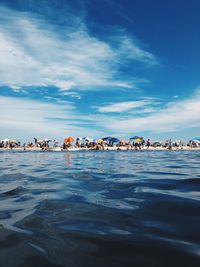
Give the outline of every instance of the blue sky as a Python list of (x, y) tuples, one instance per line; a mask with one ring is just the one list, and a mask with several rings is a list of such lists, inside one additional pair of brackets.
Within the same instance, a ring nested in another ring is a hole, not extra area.
[(200, 55), (199, 51), (200, 43), (200, 2), (196, 0), (164, 0), (160, 1), (156, 0), (141, 1), (137, 0), (44, 0), (39, 1), (27, 0), (0, 0), (0, 119), (1, 123), (0, 138), (17, 138), (25, 140), (30, 140), (35, 136), (39, 138), (56, 138), (61, 140), (66, 136), (91, 136), (96, 138), (110, 135), (125, 138), (140, 134), (146, 138), (159, 139), (171, 138), (176, 139), (188, 139), (200, 136)]

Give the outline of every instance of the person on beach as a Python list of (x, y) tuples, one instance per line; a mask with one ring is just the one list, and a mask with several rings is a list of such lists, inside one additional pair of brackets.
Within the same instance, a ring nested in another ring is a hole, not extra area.
[(80, 145), (80, 141), (78, 137), (76, 140), (75, 146), (76, 144), (76, 148), (77, 146), (79, 149)]
[(172, 140), (170, 139), (168, 143), (168, 149), (171, 150), (172, 150)]
[(148, 150), (151, 144), (150, 139), (148, 139), (147, 142), (147, 148)]
[(138, 150), (138, 148), (139, 144), (136, 142), (134, 142), (134, 149), (137, 150)]
[(35, 146), (37, 146), (37, 138), (34, 137)]
[(66, 143), (63, 143), (63, 149), (66, 150), (68, 149), (68, 147)]
[(143, 148), (145, 144), (145, 139), (142, 138), (141, 143), (141, 147)]
[(11, 143), (9, 145), (10, 149), (13, 149), (14, 145), (15, 144)]

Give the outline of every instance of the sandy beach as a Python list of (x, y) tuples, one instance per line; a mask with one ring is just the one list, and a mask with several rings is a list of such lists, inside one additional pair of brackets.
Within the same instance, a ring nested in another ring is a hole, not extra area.
[[(3, 152), (3, 151), (8, 152), (8, 151), (13, 152), (18, 152), (16, 151), (22, 152), (35, 151), (50, 152), (48, 151), (57, 152), (66, 152), (85, 151), (97, 151), (97, 150), (93, 148), (89, 148), (83, 147), (84, 148), (71, 147), (64, 149), (60, 147), (52, 148), (51, 147), (44, 149), (37, 147), (28, 147), (24, 149), (24, 147), (18, 147), (16, 148), (0, 148), (0, 151)], [(127, 151), (131, 150), (136, 151), (134, 150), (142, 151), (140, 150), (151, 151), (164, 151), (169, 149), (165, 147), (152, 147), (146, 148), (148, 147), (142, 147), (141, 149), (137, 149), (123, 146), (116, 147), (118, 146), (110, 147), (109, 146), (99, 150), (100, 151)], [(173, 151), (200, 151), (200, 147), (196, 147), (192, 148), (188, 146), (184, 146), (182, 147), (172, 147), (170, 150)]]

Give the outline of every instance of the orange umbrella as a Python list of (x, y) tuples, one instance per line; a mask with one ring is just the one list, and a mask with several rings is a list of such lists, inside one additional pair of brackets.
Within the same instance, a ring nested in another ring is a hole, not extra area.
[(74, 141), (76, 140), (72, 137), (67, 137), (64, 139), (64, 143), (70, 143)]

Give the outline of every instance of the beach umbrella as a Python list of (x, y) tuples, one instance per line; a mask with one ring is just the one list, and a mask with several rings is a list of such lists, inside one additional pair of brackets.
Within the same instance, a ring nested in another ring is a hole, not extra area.
[(103, 141), (106, 141), (110, 139), (111, 138), (113, 137), (108, 137), (110, 136), (102, 138)]
[(6, 138), (1, 141), (3, 142), (9, 142), (11, 140)]
[(143, 137), (135, 136), (128, 139), (131, 139), (129, 140), (138, 139), (143, 139)]
[(115, 137), (112, 137), (107, 140), (112, 143), (117, 143), (121, 141), (119, 139)]
[(112, 142), (113, 137), (109, 136), (107, 137), (102, 138), (102, 140), (108, 143), (108, 142)]
[(38, 140), (37, 143), (39, 143), (39, 144), (44, 142), (44, 140)]
[(132, 140), (134, 144), (135, 143), (141, 143), (143, 141), (143, 137), (135, 136), (133, 137), (132, 137), (128, 140)]
[(59, 144), (59, 141), (55, 140), (54, 139), (53, 144)]
[(49, 142), (51, 142), (53, 140), (46, 138), (42, 141)]
[(95, 142), (100, 143), (104, 142), (104, 140), (103, 139), (99, 139)]
[(87, 142), (87, 141), (90, 142), (91, 140), (91, 138), (87, 137), (83, 137), (82, 139)]
[(115, 137), (111, 137), (109, 136), (101, 139), (104, 141), (107, 141), (111, 143), (116, 143), (121, 141), (117, 138)]
[(84, 137), (81, 139), (86, 140), (90, 140), (90, 138), (88, 137)]
[(81, 137), (77, 137), (76, 140), (77, 141), (81, 141), (83, 139)]
[(134, 139), (134, 141), (137, 143), (139, 143), (143, 140), (140, 138), (136, 138), (138, 139)]
[(192, 141), (200, 141), (200, 138), (193, 138)]
[(72, 137), (67, 137), (64, 139), (64, 143), (70, 143), (74, 141), (76, 140)]

